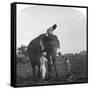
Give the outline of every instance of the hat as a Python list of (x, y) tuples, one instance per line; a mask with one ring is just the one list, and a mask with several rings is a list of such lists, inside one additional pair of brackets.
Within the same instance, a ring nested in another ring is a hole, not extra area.
[(55, 30), (57, 26), (55, 23), (52, 27), (53, 29), (54, 30)]
[(46, 52), (42, 52), (42, 55), (45, 56), (48, 54)]

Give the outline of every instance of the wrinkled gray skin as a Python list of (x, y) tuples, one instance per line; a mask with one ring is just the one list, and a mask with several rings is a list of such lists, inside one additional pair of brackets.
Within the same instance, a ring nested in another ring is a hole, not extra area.
[[(47, 57), (49, 64), (48, 65), (48, 69), (49, 73), (53, 72), (52, 71), (52, 68), (50, 64), (50, 57), (52, 57), (52, 60), (54, 68), (56, 75), (56, 77), (57, 75), (58, 77), (56, 68), (55, 64), (56, 58), (56, 54), (57, 48), (60, 48), (59, 40), (58, 40), (57, 36), (52, 34), (48, 34), (48, 36), (45, 35), (47, 34), (42, 34), (40, 35), (34, 39), (30, 42), (27, 49), (30, 60), (32, 66), (33, 72), (33, 77), (36, 81), (36, 79), (40, 79), (40, 68), (39, 70), (40, 66), (40, 62), (39, 62), (42, 52), (42, 50), (40, 44), (41, 39), (43, 38), (44, 51), (47, 52)], [(39, 67), (38, 68), (38, 76), (36, 76), (36, 74), (35, 71), (36, 73), (35, 69), (36, 71), (35, 66)], [(50, 77), (50, 76), (49, 74), (49, 79)]]

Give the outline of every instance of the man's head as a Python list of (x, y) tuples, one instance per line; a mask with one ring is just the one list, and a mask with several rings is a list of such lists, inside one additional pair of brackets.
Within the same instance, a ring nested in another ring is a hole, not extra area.
[(55, 23), (53, 26), (48, 28), (47, 30), (47, 34), (53, 34), (53, 31), (56, 29), (57, 25)]

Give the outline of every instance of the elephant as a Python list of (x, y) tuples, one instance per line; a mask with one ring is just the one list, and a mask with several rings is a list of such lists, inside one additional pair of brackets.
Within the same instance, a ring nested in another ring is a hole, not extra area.
[[(45, 34), (42, 34), (37, 37), (30, 42), (27, 48), (27, 50), (30, 60), (32, 68), (33, 73), (33, 77), (34, 79), (38, 78), (39, 80), (40, 76), (40, 61), (39, 61), (43, 51), (45, 51), (47, 54), (47, 59), (49, 63), (48, 66), (48, 72), (51, 73), (52, 71), (52, 67), (50, 63), (51, 59), (52, 60), (54, 69), (55, 71), (55, 75), (58, 76), (55, 63), (56, 61), (56, 57), (57, 49), (59, 48), (60, 50), (60, 44), (57, 36), (53, 34), (53, 33), (57, 26), (55, 23), (54, 25), (48, 28)], [(38, 68), (38, 72), (37, 76), (35, 72), (36, 72), (36, 67), (35, 69), (36, 65)], [(50, 78), (50, 74), (48, 77)]]

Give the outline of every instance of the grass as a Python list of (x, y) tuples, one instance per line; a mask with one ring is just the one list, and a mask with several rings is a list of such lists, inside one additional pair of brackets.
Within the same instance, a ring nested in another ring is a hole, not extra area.
[[(47, 80), (42, 83), (42, 84), (57, 84), (61, 83), (59, 84), (64, 83), (74, 83), (81, 82), (79, 83), (83, 82), (87, 82), (87, 75), (86, 68), (87, 70), (86, 66), (87, 66), (86, 60), (86, 56), (82, 56), (78, 55), (79, 56), (73, 56), (69, 57), (70, 59), (71, 65), (72, 63), (71, 70), (71, 74), (67, 79), (66, 76), (65, 68), (66, 70), (65, 64), (65, 60), (60, 56), (61, 57), (57, 57), (56, 66), (59, 77), (59, 79), (52, 79), (47, 81)], [(36, 85), (41, 84), (41, 82), (37, 81), (38, 82), (34, 82), (32, 79), (33, 74), (32, 76), (32, 68), (30, 62), (27, 63), (24, 62), (28, 60), (22, 60), (20, 64), (20, 62), (17, 63), (17, 86), (20, 85), (18, 86), (22, 85), (20, 86), (27, 85)], [(17, 57), (17, 61), (19, 60)]]

